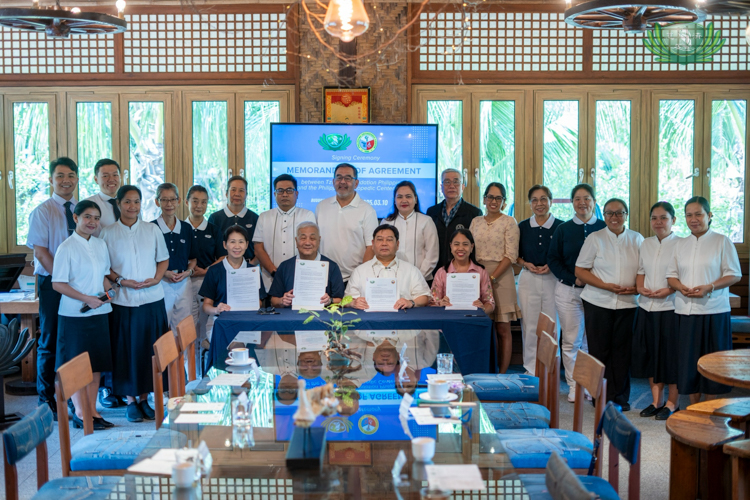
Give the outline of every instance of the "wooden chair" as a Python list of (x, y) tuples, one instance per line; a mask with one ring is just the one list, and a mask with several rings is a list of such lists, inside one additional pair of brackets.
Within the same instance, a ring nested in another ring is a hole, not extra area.
[(732, 485), (731, 495), (732, 500), (742, 500), (750, 498), (750, 440), (746, 439), (745, 440), (728, 443), (723, 446), (723, 450), (725, 454), (730, 456), (731, 463)]
[(670, 415), (666, 422), (666, 429), (671, 437), (671, 447), (669, 498), (673, 500), (691, 498), (710, 498), (722, 498), (726, 498), (725, 494), (731, 482), (731, 473), (729, 459), (721, 450), (726, 443), (742, 438), (745, 433), (729, 426), (730, 418), (685, 410)]
[[(547, 332), (553, 339), (557, 340), (556, 325), (555, 320), (543, 312), (540, 312), (538, 319), (536, 332), (537, 340), (537, 352), (539, 351), (542, 332)], [(540, 359), (537, 355), (535, 371), (535, 376), (539, 376), (540, 372)]]
[[(628, 483), (628, 500), (640, 500), (640, 495), (641, 437), (641, 433), (623, 414), (616, 405), (611, 402), (606, 407), (602, 419), (602, 433), (608, 437), (609, 445), (608, 482), (619, 497), (619, 458), (621, 454), (630, 465)], [(601, 433), (596, 437), (601, 440)], [(589, 490), (593, 490), (593, 488), (587, 486)]]
[(185, 364), (185, 358), (187, 358), (187, 381), (184, 377), (180, 377), (181, 393), (186, 394), (186, 384), (197, 379), (196, 370), (196, 350), (195, 346), (197, 338), (197, 334), (192, 316), (188, 316), (179, 322), (176, 328), (177, 332), (176, 338), (179, 351), (179, 357), (178, 366), (182, 368)]
[(36, 465), (38, 492), (33, 498), (65, 497), (72, 490), (77, 491), (79, 498), (86, 498), (92, 500), (107, 499), (111, 491), (121, 479), (117, 477), (64, 477), (49, 482), (48, 455), (46, 440), (51, 434), (54, 428), (52, 413), (48, 405), (44, 404), (5, 431), (2, 436), (4, 449), (5, 495), (6, 500), (19, 500), (17, 463), (28, 455), (36, 447)]
[(179, 363), (179, 354), (175, 337), (172, 331), (168, 331), (157, 340), (153, 346), (154, 354), (152, 358), (153, 375), (155, 423), (157, 431), (160, 427), (164, 419), (163, 386), (163, 375), (167, 370), (169, 392), (171, 397), (177, 397), (182, 395), (181, 388), (180, 379), (185, 379), (180, 374), (183, 365)]
[(686, 410), (721, 417), (726, 417), (730, 418), (730, 425), (741, 430), (745, 433), (745, 439), (750, 438), (750, 426), (747, 425), (750, 420), (750, 398), (723, 398), (700, 402), (689, 406)]

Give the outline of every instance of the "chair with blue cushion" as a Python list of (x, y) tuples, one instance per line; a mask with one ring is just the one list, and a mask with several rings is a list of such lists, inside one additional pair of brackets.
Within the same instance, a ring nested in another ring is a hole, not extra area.
[[(588, 491), (582, 481), (583, 477), (577, 476), (557, 453), (553, 452), (548, 461), (544, 474), (522, 474), (517, 476), (522, 483), (529, 500), (592, 500), (599, 499), (596, 494)], [(613, 497), (618, 500), (617, 496)], [(514, 476), (506, 476), (510, 478)]]
[[(556, 452), (567, 461), (570, 467), (578, 472), (586, 472), (590, 464), (594, 448), (591, 440), (582, 434), (583, 420), (584, 388), (596, 399), (594, 428), (596, 429), (603, 413), (605, 404), (603, 395), (606, 394), (606, 381), (604, 377), (604, 365), (589, 354), (579, 351), (573, 375), (576, 385), (573, 427), (572, 431), (557, 429), (512, 429), (496, 431), (504, 449), (514, 468), (519, 472), (539, 472), (545, 468), (551, 454)], [(601, 475), (601, 460), (597, 464), (596, 475)], [(597, 455), (602, 454), (599, 449)]]
[(96, 477), (62, 478), (49, 482), (47, 440), (53, 430), (53, 415), (48, 405), (44, 404), (15, 424), (3, 433), (5, 485), (5, 500), (19, 500), (17, 463), (36, 448), (37, 492), (33, 498), (35, 500), (66, 500), (72, 492), (79, 498), (85, 497), (90, 500), (106, 499), (120, 479), (116, 477)]
[(57, 408), (67, 408), (67, 403), (71, 396), (80, 391), (83, 409), (84, 436), (75, 443), (71, 449), (68, 413), (64, 411), (58, 412), (58, 426), (63, 477), (88, 475), (92, 473), (104, 476), (112, 476), (123, 475), (127, 469), (149, 444), (149, 449), (166, 448), (181, 448), (187, 444), (187, 438), (184, 434), (173, 431), (164, 432), (160, 431), (156, 441), (152, 441), (158, 431), (126, 430), (112, 429), (93, 433), (93, 421), (88, 402), (86, 387), (93, 379), (89, 355), (85, 352), (58, 367), (55, 381)]
[[(472, 374), (464, 376), (464, 382), (474, 390), (478, 399), (483, 402), (535, 402), (543, 407), (547, 403), (539, 389), (540, 379), (535, 376), (523, 374)], [(537, 352), (539, 348), (539, 340), (543, 331), (549, 332), (555, 336), (556, 328), (555, 321), (545, 313), (540, 313), (536, 331), (537, 339)], [(540, 375), (540, 368), (537, 362), (536, 372)]]
[(559, 407), (558, 403), (559, 395), (559, 365), (558, 344), (547, 332), (542, 332), (537, 351), (538, 368), (540, 398), (546, 402), (544, 406), (530, 402), (498, 403), (483, 403), (483, 407), (495, 429), (557, 428), (559, 424)]

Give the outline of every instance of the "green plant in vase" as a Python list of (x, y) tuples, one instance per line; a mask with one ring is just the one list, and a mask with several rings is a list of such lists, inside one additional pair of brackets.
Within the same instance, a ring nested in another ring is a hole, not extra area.
[(316, 319), (327, 326), (326, 333), (328, 345), (324, 353), (329, 363), (349, 364), (353, 360), (361, 358), (361, 354), (349, 349), (348, 345), (345, 341), (350, 340), (347, 331), (357, 323), (361, 321), (361, 318), (349, 319), (345, 319), (344, 316), (351, 315), (357, 316), (357, 313), (353, 311), (344, 311), (344, 307), (352, 302), (352, 296), (345, 296), (340, 303), (327, 305), (323, 308), (329, 315), (329, 319), (321, 318), (321, 314), (316, 311), (308, 310), (303, 308), (299, 310), (301, 314), (311, 314), (302, 324), (307, 324)]

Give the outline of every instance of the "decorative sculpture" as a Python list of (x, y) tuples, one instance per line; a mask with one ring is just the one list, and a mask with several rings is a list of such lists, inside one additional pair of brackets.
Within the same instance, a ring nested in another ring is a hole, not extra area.
[(22, 359), (26, 357), (33, 347), (35, 342), (27, 328), (19, 332), (20, 326), (17, 319), (13, 319), (8, 326), (0, 325), (0, 428), (4, 428), (21, 419), (21, 415), (17, 414), (5, 415), (4, 388), (4, 376), (18, 372), (20, 368), (17, 366)]
[(319, 468), (324, 461), (323, 457), (325, 453), (326, 429), (322, 427), (311, 427), (315, 420), (320, 415), (328, 416), (339, 410), (339, 401), (334, 394), (334, 388), (332, 382), (306, 391), (306, 382), (303, 378), (298, 381), (299, 407), (293, 416), (295, 427), (289, 443), (286, 458), (287, 467), (291, 469), (300, 468)]

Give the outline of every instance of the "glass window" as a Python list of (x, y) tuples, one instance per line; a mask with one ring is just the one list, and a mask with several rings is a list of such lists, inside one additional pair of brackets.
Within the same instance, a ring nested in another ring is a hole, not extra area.
[(103, 158), (112, 158), (112, 106), (110, 102), (78, 102), (76, 108), (77, 152), (79, 171), (79, 199), (85, 199), (98, 193), (99, 188), (94, 178), (94, 167), (97, 161)]
[[(463, 173), (463, 118), (462, 101), (427, 101), (427, 124), (438, 124), (438, 175), (448, 168), (454, 168)], [(438, 203), (443, 200), (442, 190), (438, 188)], [(464, 179), (465, 184), (468, 179)]]
[(744, 206), (745, 184), (746, 144), (747, 100), (713, 100), (712, 104), (711, 129), (711, 140), (710, 203), (713, 216), (712, 229), (729, 237), (736, 243), (742, 243), (744, 239)]
[[(695, 100), (659, 100), (659, 120), (658, 157), (659, 181), (658, 200), (667, 201), (673, 205), (677, 214), (684, 214), (684, 204), (693, 194), (694, 144), (695, 120)], [(676, 234), (684, 237), (690, 233), (684, 221), (684, 217), (680, 217), (673, 229)]]
[(210, 214), (221, 209), (226, 204), (226, 187), (228, 167), (228, 124), (227, 111), (228, 105), (226, 101), (194, 101), (192, 105), (192, 147), (193, 169), (193, 183), (204, 186), (209, 194), (209, 199), (206, 214)]
[(613, 198), (623, 199), (630, 209), (629, 189), (630, 185), (631, 137), (631, 101), (596, 101), (595, 158), (595, 175), (594, 179), (598, 204), (603, 208), (607, 200)]
[(574, 214), (570, 198), (570, 191), (578, 182), (579, 115), (579, 103), (576, 99), (571, 101), (544, 101), (543, 114), (543, 182), (553, 193), (553, 202), (551, 211), (555, 217), (564, 220), (569, 220)]
[(480, 101), (480, 108), (480, 200), (489, 182), (500, 182), (505, 186), (507, 193), (507, 206), (505, 212), (510, 215), (514, 215), (515, 194), (514, 190), (515, 156), (515, 101)]
[(16, 244), (22, 246), (27, 243), (29, 216), (33, 209), (50, 197), (49, 170), (50, 154), (48, 104), (44, 102), (18, 102), (13, 104), (13, 131), (14, 165), (15, 177), (14, 181), (16, 226)]
[(247, 206), (258, 214), (269, 209), (271, 205), (269, 184), (270, 178), (270, 122), (280, 122), (280, 103), (276, 101), (245, 101), (244, 110), (245, 138), (245, 176), (248, 180), (248, 197)]
[(157, 186), (165, 181), (164, 102), (129, 102), (129, 159), (130, 175), (128, 182), (140, 188), (142, 192), (142, 211), (141, 216), (144, 221), (151, 221), (157, 218), (161, 212), (155, 204), (155, 195)]

